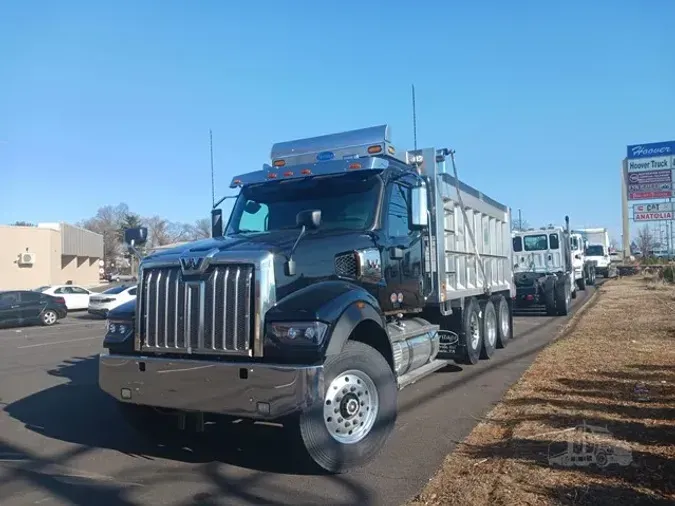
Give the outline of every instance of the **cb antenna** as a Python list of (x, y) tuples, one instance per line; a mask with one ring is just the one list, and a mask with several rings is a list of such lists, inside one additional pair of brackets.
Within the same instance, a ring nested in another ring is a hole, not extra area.
[(209, 132), (210, 144), (210, 160), (211, 174), (212, 206), (215, 207), (215, 184), (214, 171), (213, 152), (212, 131), (210, 128)]
[(413, 125), (414, 147), (415, 152), (417, 149), (417, 132), (416, 111), (415, 88), (414, 84), (412, 84), (412, 113)]

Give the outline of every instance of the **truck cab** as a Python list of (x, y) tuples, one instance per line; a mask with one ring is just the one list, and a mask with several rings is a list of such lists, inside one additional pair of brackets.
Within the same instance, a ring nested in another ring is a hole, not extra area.
[(596, 270), (598, 274), (602, 275), (606, 278), (610, 277), (610, 266), (611, 262), (609, 248), (603, 244), (588, 244), (585, 250), (585, 254), (587, 259), (594, 262), (596, 266)]
[(516, 303), (518, 307), (544, 307), (548, 315), (568, 315), (572, 298), (576, 297), (577, 288), (572, 260), (569, 230), (559, 226), (552, 227), (543, 227), (538, 230), (532, 229), (512, 233), (512, 243), (514, 266), (514, 277), (516, 288)]

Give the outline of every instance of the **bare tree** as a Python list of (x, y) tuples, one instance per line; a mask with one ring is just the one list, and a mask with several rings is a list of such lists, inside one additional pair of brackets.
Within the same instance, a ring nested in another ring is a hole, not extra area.
[(101, 234), (104, 241), (104, 260), (107, 265), (118, 260), (123, 251), (119, 238), (119, 234), (120, 226), (126, 216), (130, 214), (129, 208), (125, 203), (121, 203), (116, 206), (109, 205), (99, 208), (95, 216), (77, 224), (83, 228)]
[(12, 226), (35, 227), (36, 225), (30, 222), (24, 221), (17, 221), (12, 224)]
[(207, 238), (211, 237), (211, 221), (207, 218), (196, 220), (193, 230), (194, 239), (200, 239)]
[(511, 229), (512, 231), (519, 230), (526, 230), (530, 227), (528, 222), (524, 219), (519, 219), (516, 217), (512, 217), (511, 224)]
[(654, 237), (647, 223), (638, 231), (637, 242), (637, 246), (641, 253), (644, 258), (650, 256), (654, 248), (655, 242)]

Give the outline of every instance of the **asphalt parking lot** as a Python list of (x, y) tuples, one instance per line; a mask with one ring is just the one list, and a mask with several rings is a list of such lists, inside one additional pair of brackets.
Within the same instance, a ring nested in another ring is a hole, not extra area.
[[(504, 350), (499, 350), (491, 360), (467, 367), (451, 366), (404, 390), (400, 396), (400, 415), (396, 430), (381, 456), (367, 468), (341, 476), (308, 475), (296, 464), (300, 459), (277, 427), (239, 423), (202, 441), (152, 446), (137, 437), (118, 416), (114, 402), (98, 389), (96, 355), (100, 351), (105, 321), (76, 312), (54, 326), (0, 329), (0, 504), (6, 506), (37, 504), (44, 505), (218, 505), (287, 504), (297, 506), (308, 504), (351, 505), (379, 504), (394, 506), (414, 496), (438, 468), (442, 460), (517, 379), (569, 318), (521, 315), (515, 319), (516, 339)], [(576, 311), (593, 291), (589, 289), (573, 301)]]

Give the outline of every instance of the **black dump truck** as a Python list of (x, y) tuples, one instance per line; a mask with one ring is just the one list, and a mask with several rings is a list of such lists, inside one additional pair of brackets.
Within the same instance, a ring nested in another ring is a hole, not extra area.
[[(222, 210), (215, 204), (212, 213), (212, 237), (149, 255), (140, 261), (137, 304), (111, 312), (99, 366), (99, 387), (115, 398), (127, 421), (149, 436), (168, 426), (193, 426), (202, 431), (205, 419), (217, 416), (279, 422), (294, 433), (315, 465), (335, 474), (368, 463), (381, 450), (395, 425), (399, 390), (445, 366), (452, 360), (471, 365), (488, 358), (512, 339), (513, 282), (509, 208), (458, 180), (452, 150), (432, 148), (398, 152), (389, 140), (389, 128), (385, 125), (273, 145), (270, 166), (234, 178), (230, 186), (239, 190), (228, 223), (223, 227)], [(127, 229), (126, 242), (133, 248), (145, 242), (146, 229)]]

